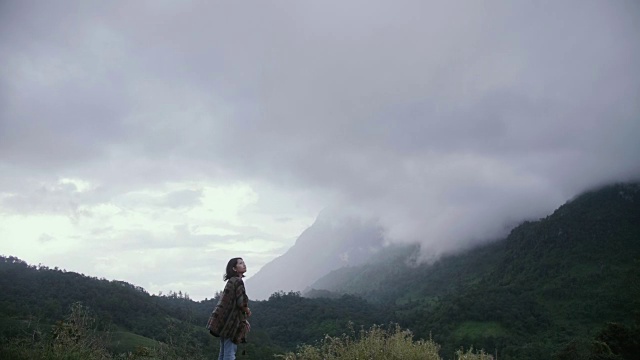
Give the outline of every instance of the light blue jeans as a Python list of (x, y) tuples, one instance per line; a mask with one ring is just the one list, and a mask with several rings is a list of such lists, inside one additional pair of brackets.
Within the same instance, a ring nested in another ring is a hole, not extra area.
[(235, 360), (236, 358), (237, 345), (233, 343), (230, 338), (226, 338), (220, 337), (220, 350), (218, 360)]

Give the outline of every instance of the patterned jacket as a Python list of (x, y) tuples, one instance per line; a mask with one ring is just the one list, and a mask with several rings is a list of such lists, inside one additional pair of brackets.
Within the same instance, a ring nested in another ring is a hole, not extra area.
[(208, 321), (207, 328), (212, 335), (218, 337), (229, 338), (235, 343), (245, 342), (245, 337), (248, 330), (247, 316), (244, 310), (248, 305), (248, 297), (245, 292), (245, 288), (242, 278), (234, 276), (228, 280), (218, 303), (214, 309)]

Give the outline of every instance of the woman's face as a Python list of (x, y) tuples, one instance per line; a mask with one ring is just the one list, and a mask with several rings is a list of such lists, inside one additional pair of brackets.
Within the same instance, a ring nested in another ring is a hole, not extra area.
[(246, 271), (246, 264), (245, 264), (243, 259), (238, 259), (238, 260), (234, 268), (233, 268), (237, 273), (241, 275), (245, 273)]

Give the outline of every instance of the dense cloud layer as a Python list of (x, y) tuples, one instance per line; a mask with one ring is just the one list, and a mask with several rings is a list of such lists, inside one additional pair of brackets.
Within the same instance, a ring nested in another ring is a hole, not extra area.
[[(497, 1), (456, 3), (445, 1), (395, 1), (157, 2), (50, 2), (4, 1), (0, 7), (0, 207), (8, 214), (60, 214), (78, 219), (100, 206), (133, 202), (154, 192), (153, 199), (138, 200), (156, 211), (188, 209), (202, 205), (202, 184), (258, 183), (267, 199), (271, 191), (279, 193), (261, 210), (264, 216), (279, 207), (277, 199), (288, 198), (293, 204), (276, 217), (292, 217), (298, 210), (309, 224), (309, 214), (329, 205), (344, 206), (382, 221), (390, 241), (420, 241), (429, 253), (439, 253), (498, 236), (521, 219), (541, 216), (584, 189), (610, 181), (637, 179), (640, 175), (640, 42), (640, 5), (634, 1), (594, 1), (520, 3)], [(205, 243), (220, 241), (211, 234), (192, 241)], [(79, 181), (88, 183), (86, 189), (73, 188)], [(192, 186), (167, 186), (186, 182), (201, 184)], [(120, 234), (107, 232), (104, 236), (116, 239)]]

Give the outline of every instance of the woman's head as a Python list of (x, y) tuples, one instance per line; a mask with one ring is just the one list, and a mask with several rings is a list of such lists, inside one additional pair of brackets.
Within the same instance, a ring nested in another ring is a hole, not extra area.
[(246, 265), (241, 257), (231, 258), (227, 264), (225, 273), (223, 277), (225, 281), (235, 276), (244, 277), (243, 275), (246, 271)]

